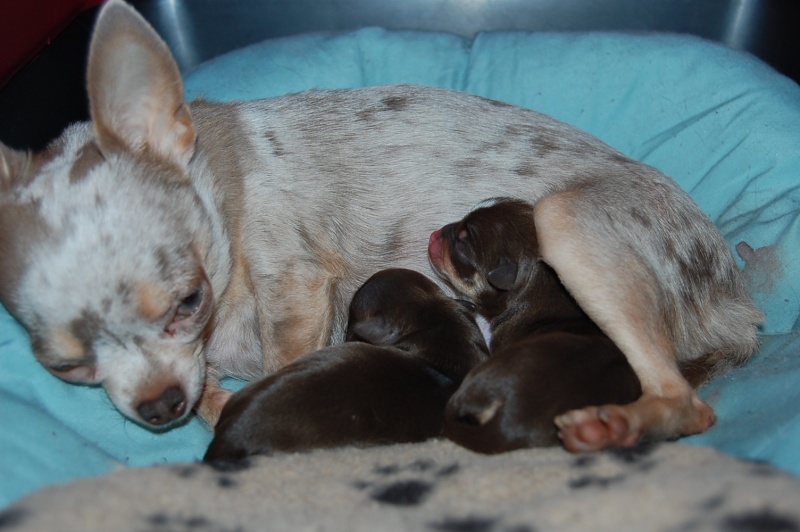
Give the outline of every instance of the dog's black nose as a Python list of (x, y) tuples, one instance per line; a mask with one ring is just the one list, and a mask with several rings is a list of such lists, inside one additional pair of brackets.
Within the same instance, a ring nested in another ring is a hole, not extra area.
[(168, 423), (182, 416), (186, 410), (186, 398), (182, 389), (178, 386), (173, 386), (166, 389), (161, 396), (153, 400), (143, 402), (138, 406), (137, 411), (144, 421), (155, 426), (160, 426)]

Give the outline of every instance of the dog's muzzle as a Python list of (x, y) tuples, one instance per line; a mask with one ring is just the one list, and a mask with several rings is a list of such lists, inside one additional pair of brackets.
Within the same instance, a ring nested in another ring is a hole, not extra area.
[(156, 399), (144, 401), (138, 405), (137, 410), (143, 421), (154, 426), (162, 426), (170, 423), (182, 417), (185, 413), (187, 409), (187, 400), (186, 395), (180, 386), (175, 385), (165, 389), (163, 393)]

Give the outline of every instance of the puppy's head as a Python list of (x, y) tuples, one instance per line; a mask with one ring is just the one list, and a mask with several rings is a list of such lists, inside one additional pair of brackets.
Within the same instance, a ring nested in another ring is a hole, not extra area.
[(402, 269), (388, 269), (375, 274), (357, 291), (351, 303), (347, 336), (348, 341), (362, 341), (376, 345), (396, 347), (408, 351), (424, 351), (423, 356), (435, 367), (447, 375), (460, 381), (468, 370), (485, 359), (488, 351), (479, 328), (475, 321), (475, 306), (469, 302), (446, 297), (436, 284), (418, 272)]
[(121, 2), (111, 0), (101, 12), (91, 48), (88, 78), (93, 123), (72, 125), (45, 151), (31, 155), (0, 146), (0, 300), (28, 329), (37, 358), (50, 372), (70, 382), (103, 385), (116, 406), (126, 415), (148, 426), (164, 426), (184, 418), (200, 396), (206, 367), (201, 353), (202, 335), (213, 310), (213, 298), (206, 261), (210, 245), (208, 214), (189, 180), (187, 168), (194, 149), (195, 134), (176, 66), (164, 44), (137, 14)]
[(475, 304), (490, 317), (506, 308), (506, 300), (517, 289), (527, 283), (538, 267), (539, 253), (532, 206), (520, 200), (500, 198), (483, 201), (461, 221), (446, 225), (431, 234), (428, 251), (430, 261), (436, 273), (456, 291)]

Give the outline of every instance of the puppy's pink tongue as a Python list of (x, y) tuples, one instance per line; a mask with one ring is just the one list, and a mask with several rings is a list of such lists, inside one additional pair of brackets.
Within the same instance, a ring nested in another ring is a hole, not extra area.
[(428, 254), (431, 261), (434, 265), (440, 264), (442, 256), (442, 247), (441, 230), (436, 230), (430, 235), (428, 249)]

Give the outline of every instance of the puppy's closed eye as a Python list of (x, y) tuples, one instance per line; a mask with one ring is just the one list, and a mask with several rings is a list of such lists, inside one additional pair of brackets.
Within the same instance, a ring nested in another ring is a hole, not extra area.
[(512, 289), (516, 281), (518, 268), (517, 263), (508, 258), (502, 257), (495, 268), (487, 274), (487, 280), (491, 286), (498, 290), (505, 291)]
[(473, 303), (470, 301), (462, 299), (456, 299), (455, 301), (465, 308), (468, 312), (473, 313), (477, 313), (477, 306)]

